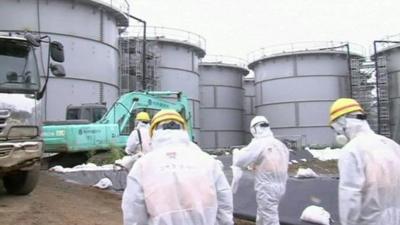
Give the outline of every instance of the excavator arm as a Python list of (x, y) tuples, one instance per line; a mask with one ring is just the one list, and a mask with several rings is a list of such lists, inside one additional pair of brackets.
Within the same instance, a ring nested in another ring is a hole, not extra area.
[[(187, 121), (190, 135), (192, 136), (192, 128), (191, 111), (189, 108), (189, 103), (187, 97), (180, 92), (158, 92), (131, 92), (121, 96), (114, 104), (106, 114), (96, 123), (103, 124), (119, 124), (119, 131), (122, 132), (126, 127), (132, 115), (139, 109), (145, 111), (149, 109), (157, 110), (166, 109), (172, 109), (180, 113), (185, 120)], [(174, 102), (166, 99), (173, 99), (176, 101)]]

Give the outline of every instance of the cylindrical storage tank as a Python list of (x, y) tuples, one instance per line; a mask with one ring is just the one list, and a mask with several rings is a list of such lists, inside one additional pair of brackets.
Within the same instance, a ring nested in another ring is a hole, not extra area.
[[(271, 127), (275, 135), (284, 139), (288, 139), (304, 145), (330, 145), (334, 144), (334, 136), (328, 124), (329, 118), (329, 109), (331, 105), (337, 98), (350, 96), (349, 84), (350, 80), (348, 59), (346, 50), (342, 48), (335, 48), (335, 45), (330, 42), (314, 48), (309, 48), (299, 45), (299, 49), (295, 50), (297, 46), (292, 44), (289, 51), (274, 52), (274, 50), (268, 53), (262, 52), (269, 49), (267, 47), (251, 55), (256, 56), (249, 65), (250, 69), (254, 70), (255, 76), (256, 106), (256, 114), (265, 116), (269, 119)], [(352, 58), (360, 56), (352, 54)]]
[[(147, 27), (147, 39), (146, 52), (156, 58), (156, 65), (152, 64), (156, 71), (153, 71), (153, 78), (147, 78), (147, 82), (152, 82), (151, 89), (157, 91), (180, 91), (188, 96), (193, 118), (193, 128), (196, 142), (200, 143), (200, 121), (199, 117), (200, 113), (199, 71), (198, 67), (200, 59), (205, 56), (205, 39), (199, 35), (188, 31), (173, 28), (155, 27)], [(141, 27), (130, 27), (124, 37), (128, 39), (131, 38), (143, 39), (141, 34), (133, 35), (138, 32), (142, 32)], [(143, 78), (138, 77), (137, 82)], [(150, 70), (145, 73), (150, 75)], [(154, 79), (152, 81), (148, 79)]]
[[(378, 51), (378, 57), (383, 56), (385, 62), (380, 63), (378, 67), (378, 73), (382, 73), (385, 74), (385, 70), (388, 77), (389, 104), (390, 132), (391, 136), (396, 142), (400, 143), (400, 45), (396, 44)], [(400, 37), (397, 37), (396, 41), (400, 41)], [(382, 66), (386, 64), (385, 68)]]
[(244, 143), (246, 144), (250, 142), (252, 138), (252, 136), (250, 132), (250, 123), (253, 117), (256, 115), (255, 110), (255, 90), (254, 77), (245, 77), (243, 80), (244, 97), (243, 98), (243, 123), (244, 139)]
[[(70, 104), (77, 105), (84, 103), (106, 103), (107, 107), (111, 106), (118, 96), (118, 48), (117, 44), (118, 36), (118, 27), (128, 25), (128, 20), (122, 11), (128, 11), (129, 5), (122, 1), (117, 2), (90, 0), (85, 1), (63, 0), (26, 0), (22, 1), (6, 0), (1, 2), (0, 13), (6, 19), (0, 20), (0, 31), (23, 32), (27, 30), (36, 34), (49, 35), (53, 41), (59, 41), (64, 45), (65, 59), (63, 65), (66, 71), (66, 78), (57, 78), (50, 76), (46, 96), (42, 99), (44, 120), (65, 120), (66, 107)], [(47, 70), (47, 45), (43, 44), (41, 50), (36, 52), (41, 62), (40, 68), (43, 80)]]
[(201, 133), (201, 144), (202, 148), (207, 149), (230, 148), (229, 147), (243, 144), (243, 126), (242, 122), (243, 114), (243, 97), (242, 78), (250, 72), (246, 68), (246, 62), (232, 57), (222, 56), (207, 56), (199, 66), (200, 76), (200, 111)]

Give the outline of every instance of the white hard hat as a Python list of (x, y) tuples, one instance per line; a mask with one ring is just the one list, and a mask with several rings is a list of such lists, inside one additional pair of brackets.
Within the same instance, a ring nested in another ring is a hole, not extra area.
[(256, 116), (251, 120), (250, 127), (251, 128), (255, 126), (255, 125), (263, 122), (269, 124), (269, 121), (263, 116)]

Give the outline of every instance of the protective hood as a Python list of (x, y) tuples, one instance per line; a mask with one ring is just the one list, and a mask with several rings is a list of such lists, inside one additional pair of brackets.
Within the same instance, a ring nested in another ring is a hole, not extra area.
[(152, 150), (163, 147), (166, 145), (184, 144), (188, 144), (191, 142), (187, 131), (185, 130), (172, 130), (168, 129), (164, 130), (155, 130), (151, 141)]
[(366, 120), (362, 120), (353, 118), (347, 118), (345, 117), (337, 119), (342, 121), (341, 123), (337, 123), (336, 128), (334, 125), (334, 128), (338, 134), (344, 132), (345, 136), (351, 140), (357, 136), (361, 133), (369, 133), (373, 132), (368, 123)]
[(251, 120), (250, 124), (250, 128), (254, 127), (256, 124), (264, 122), (265, 123), (269, 124), (269, 121), (265, 118), (267, 117), (261, 116), (256, 116)]
[(151, 126), (147, 123), (143, 123), (142, 121), (138, 121), (136, 127), (136, 129), (144, 128), (148, 128), (147, 129)]
[(355, 137), (361, 133), (369, 133), (373, 132), (368, 123), (366, 120), (362, 120), (350, 118), (346, 118), (347, 123), (346, 124), (346, 128), (345, 132), (347, 136), (351, 139), (355, 138)]

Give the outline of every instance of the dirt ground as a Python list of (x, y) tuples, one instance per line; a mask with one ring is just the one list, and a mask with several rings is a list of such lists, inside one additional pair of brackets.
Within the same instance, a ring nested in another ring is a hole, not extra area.
[[(0, 182), (0, 224), (3, 225), (96, 225), (122, 225), (121, 194), (113, 193), (62, 181), (57, 177), (43, 170), (37, 187), (29, 196), (15, 196), (7, 195)], [(254, 223), (246, 221), (238, 221), (234, 224), (243, 225), (253, 225)]]
[(29, 196), (14, 196), (6, 195), (2, 187), (0, 191), (0, 224), (9, 225), (68, 225), (118, 225), (122, 224), (122, 215), (120, 207), (121, 198), (119, 195), (91, 188), (64, 182), (46, 172), (42, 172), (37, 188)]

